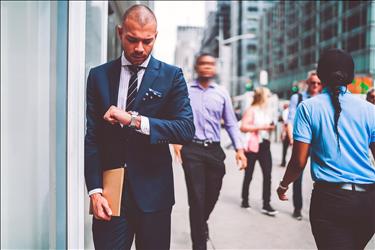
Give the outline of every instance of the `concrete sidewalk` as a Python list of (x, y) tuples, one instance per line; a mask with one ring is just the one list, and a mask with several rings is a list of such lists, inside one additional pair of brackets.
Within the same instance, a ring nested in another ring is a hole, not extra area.
[[(279, 182), (284, 174), (285, 168), (279, 166), (281, 159), (281, 143), (272, 143), (271, 148), (273, 159), (271, 205), (280, 212), (274, 218), (261, 213), (262, 203), (262, 176), (260, 166), (256, 163), (253, 179), (250, 186), (250, 209), (244, 209), (240, 207), (241, 198), (240, 198), (243, 176), (243, 172), (239, 171), (235, 163), (234, 153), (233, 149), (225, 150), (227, 155), (226, 162), (226, 174), (224, 177), (222, 190), (217, 204), (208, 222), (210, 231), (210, 241), (208, 245), (208, 249), (317, 249), (312, 235), (308, 216), (312, 184), (309, 168), (306, 167), (303, 179), (303, 210), (302, 210), (303, 220), (298, 221), (291, 216), (293, 211), (292, 194), (291, 190), (288, 191), (289, 201), (282, 202), (277, 198), (276, 191)], [(190, 229), (186, 186), (182, 166), (175, 162), (174, 169), (176, 206), (175, 204), (172, 214), (172, 236), (171, 249), (191, 249)], [(372, 240), (366, 248), (375, 249), (374, 236)], [(223, 145), (228, 145), (229, 139), (224, 135)], [(291, 154), (291, 147), (288, 153)]]

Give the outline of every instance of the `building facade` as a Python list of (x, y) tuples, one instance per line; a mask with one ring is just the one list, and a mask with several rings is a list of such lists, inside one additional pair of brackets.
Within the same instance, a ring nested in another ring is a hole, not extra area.
[(257, 73), (258, 55), (258, 50), (259, 46), (258, 42), (259, 30), (259, 21), (262, 14), (274, 4), (272, 1), (231, 1), (231, 37), (233, 37), (245, 34), (254, 34), (253, 38), (249, 39), (241, 39), (236, 41), (231, 44), (232, 63), (231, 90), (231, 95), (239, 95), (244, 93), (246, 89), (246, 84), (251, 86), (259, 84), (259, 74)]
[[(87, 196), (83, 172), (85, 121), (85, 83), (89, 69), (120, 55), (121, 48), (119, 43), (113, 44), (107, 38), (120, 22), (116, 20), (111, 24), (110, 15), (121, 17), (124, 10), (134, 3), (142, 1), (124, 1), (118, 2), (94, 1), (1, 1), (1, 249), (92, 249), (91, 226), (91, 216), (88, 215)], [(122, 7), (118, 11), (113, 6)], [(117, 51), (112, 54), (107, 51)]]
[(177, 26), (177, 39), (175, 53), (175, 65), (176, 65), (182, 68), (186, 82), (191, 82), (194, 78), (194, 64), (195, 54), (199, 53), (200, 47), (200, 42), (202, 38), (203, 32), (203, 27), (187, 26)]
[(269, 87), (281, 96), (286, 98), (290, 97), (292, 84), (306, 78), (308, 71), (316, 69), (319, 56), (324, 49), (335, 47), (344, 49), (353, 56), (355, 63), (355, 72), (357, 76), (364, 76), (367, 80), (375, 77), (375, 1), (279, 1), (275, 6), (267, 11), (262, 17), (260, 22), (259, 49), (259, 61), (257, 71), (264, 70), (268, 73)]

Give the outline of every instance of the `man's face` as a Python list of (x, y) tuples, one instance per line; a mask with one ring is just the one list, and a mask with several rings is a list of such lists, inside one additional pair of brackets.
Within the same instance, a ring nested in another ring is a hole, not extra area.
[(367, 96), (367, 101), (368, 101), (373, 104), (375, 104), (375, 91), (374, 91)]
[(316, 76), (318, 75), (313, 75), (309, 77), (306, 82), (307, 82), (308, 88), (308, 93), (312, 96), (314, 96), (320, 93), (322, 89), (322, 85), (320, 79)]
[(134, 65), (140, 65), (145, 61), (152, 51), (157, 35), (156, 27), (156, 23), (152, 22), (142, 26), (134, 20), (127, 18), (124, 23), (122, 27), (118, 27), (118, 33), (121, 40), (122, 45), (126, 59)]
[(214, 57), (207, 55), (200, 57), (195, 67), (197, 74), (198, 74), (198, 78), (205, 78), (209, 79), (214, 77), (216, 73), (216, 62)]

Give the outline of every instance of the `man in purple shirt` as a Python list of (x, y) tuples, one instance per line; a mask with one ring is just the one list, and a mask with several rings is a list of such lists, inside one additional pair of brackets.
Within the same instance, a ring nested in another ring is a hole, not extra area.
[(192, 245), (192, 249), (207, 249), (208, 229), (207, 221), (218, 199), (225, 170), (224, 160), (226, 156), (220, 145), (221, 120), (224, 120), (224, 126), (228, 133), (237, 152), (236, 155), (237, 164), (243, 169), (247, 166), (247, 160), (243, 148), (243, 144), (240, 138), (240, 132), (232, 105), (230, 97), (227, 91), (213, 81), (216, 73), (215, 58), (209, 54), (205, 53), (198, 56), (194, 67), (199, 78), (189, 86), (189, 95), (194, 118), (194, 123), (196, 130), (194, 138), (191, 143), (182, 147), (178, 145), (174, 146), (176, 155), (182, 162), (187, 186), (190, 211), (190, 221)]

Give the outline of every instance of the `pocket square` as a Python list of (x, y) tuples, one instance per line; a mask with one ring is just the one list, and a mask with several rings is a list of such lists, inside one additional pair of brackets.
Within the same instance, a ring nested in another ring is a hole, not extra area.
[(161, 93), (158, 91), (154, 90), (150, 88), (149, 87), (149, 92), (150, 92), (154, 95), (160, 98), (162, 97), (162, 93)]
[(163, 94), (162, 96), (162, 93), (153, 89), (149, 88), (150, 89), (146, 92), (144, 98), (143, 96), (143, 101), (146, 101), (148, 99), (153, 99), (160, 98), (158, 99), (162, 98)]

